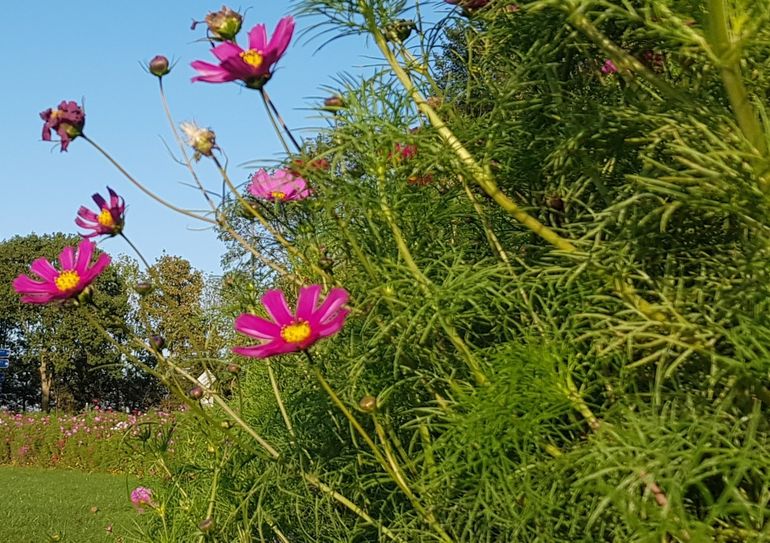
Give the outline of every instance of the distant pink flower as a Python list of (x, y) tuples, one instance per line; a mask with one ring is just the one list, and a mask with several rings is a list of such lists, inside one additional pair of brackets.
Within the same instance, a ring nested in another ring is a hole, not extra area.
[(248, 88), (259, 89), (271, 78), (272, 68), (285, 52), (291, 40), (294, 29), (294, 20), (290, 15), (280, 20), (269, 43), (264, 24), (255, 25), (249, 33), (249, 49), (243, 50), (236, 42), (226, 41), (215, 47), (211, 51), (219, 60), (221, 64), (217, 65), (198, 60), (191, 63), (192, 67), (200, 73), (191, 80), (214, 83), (220, 83), (241, 80)]
[(61, 152), (66, 151), (71, 140), (82, 134), (82, 132), (85, 122), (85, 114), (82, 108), (74, 101), (62, 101), (55, 110), (50, 108), (40, 113), (40, 117), (45, 121), (42, 132), (42, 139), (45, 141), (51, 141), (51, 131), (55, 132), (60, 136)]
[(311, 193), (304, 178), (298, 176), (286, 169), (277, 170), (270, 175), (265, 169), (260, 169), (251, 176), (251, 182), (248, 189), (251, 194), (257, 198), (273, 201), (282, 201), (301, 200), (307, 198)]
[(611, 59), (607, 59), (602, 66), (601, 69), (602, 74), (608, 75), (614, 74), (618, 72), (618, 68)]
[(138, 512), (144, 512), (144, 506), (154, 507), (155, 506), (152, 495), (152, 490), (144, 487), (137, 487), (131, 492), (130, 497), (131, 502)]
[(409, 160), (415, 157), (417, 153), (417, 146), (413, 144), (409, 144), (397, 143), (395, 146), (395, 150), (389, 154), (389, 158), (399, 160)]
[(98, 207), (99, 211), (97, 212), (92, 211), (82, 205), (78, 212), (78, 216), (75, 220), (76, 224), (82, 228), (93, 231), (89, 234), (81, 234), (84, 238), (89, 238), (101, 235), (115, 236), (122, 231), (124, 224), (125, 201), (109, 187), (107, 188), (110, 198), (109, 204), (98, 192), (91, 197)]
[(91, 262), (95, 247), (94, 243), (88, 240), (82, 240), (76, 249), (69, 246), (64, 248), (59, 257), (60, 271), (55, 268), (46, 258), (37, 258), (30, 267), (31, 271), (42, 279), (42, 281), (31, 278), (23, 274), (19, 275), (13, 282), (13, 286), (17, 293), (22, 294), (21, 301), (25, 303), (45, 304), (55, 300), (62, 300), (75, 297), (85, 290), (108, 265), (111, 260), (108, 254), (102, 253), (91, 266)]
[(269, 290), (262, 296), (262, 303), (273, 321), (251, 314), (241, 314), (235, 321), (235, 330), (243, 334), (262, 340), (262, 344), (246, 347), (234, 347), (233, 352), (247, 357), (263, 358), (307, 349), (319, 339), (336, 334), (342, 327), (349, 310), (342, 306), (349, 300), (349, 293), (343, 288), (333, 288), (323, 302), (318, 306), (321, 285), (311, 285), (302, 288), (298, 296), (296, 312), (292, 313), (281, 290)]

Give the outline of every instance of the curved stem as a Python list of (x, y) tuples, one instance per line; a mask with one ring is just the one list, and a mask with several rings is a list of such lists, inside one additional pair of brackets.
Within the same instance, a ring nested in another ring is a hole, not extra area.
[(165, 200), (148, 189), (132, 177), (109, 153), (92, 140), (83, 134), (79, 136), (89, 143), (107, 159), (111, 163), (134, 185), (147, 195), (162, 205), (174, 211), (198, 220), (212, 224), (216, 224), (216, 221), (200, 215), (186, 209), (176, 206)]
[(148, 273), (152, 273), (150, 264), (148, 262), (136, 246), (130, 240), (122, 231), (119, 235), (128, 243), (128, 244), (138, 256), (141, 260), (147, 269)]
[(530, 215), (504, 194), (500, 190), (492, 176), (479, 165), (470, 153), (462, 144), (417, 89), (408, 73), (404, 69), (390, 49), (385, 38), (377, 26), (369, 7), (364, 2), (360, 2), (362, 12), (367, 20), (370, 32), (386, 60), (403, 86), (422, 113), (426, 115), (437, 132), (468, 170), (475, 181), (493, 200), (518, 221), (533, 232), (558, 249), (567, 252), (573, 252), (578, 250), (572, 243), (555, 232)]

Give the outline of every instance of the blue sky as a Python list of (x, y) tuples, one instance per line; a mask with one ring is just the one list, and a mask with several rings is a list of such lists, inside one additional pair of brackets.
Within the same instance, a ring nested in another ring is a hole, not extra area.
[[(190, 182), (186, 170), (172, 161), (162, 141), (174, 142), (162, 111), (155, 78), (145, 73), (140, 64), (161, 53), (178, 62), (164, 83), (176, 121), (193, 120), (216, 131), (218, 142), (229, 158), (231, 178), (243, 183), (251, 170), (237, 166), (249, 160), (279, 160), (281, 149), (264, 112), (258, 93), (232, 84), (189, 83), (194, 72), (188, 63), (197, 59), (213, 61), (207, 42), (196, 42), (204, 33), (204, 27), (190, 31), (191, 21), (219, 8), (222, 2), (135, 0), (129, 3), (71, 0), (65, 3), (45, 1), (15, 3), (4, 11), (0, 66), (4, 81), (0, 97), (0, 160), (0, 203), (0, 240), (18, 234), (78, 231), (73, 223), (79, 205), (93, 206), (89, 195), (95, 192), (105, 193), (107, 184), (124, 196), (128, 205), (125, 232), (151, 261), (166, 251), (189, 259), (196, 268), (217, 273), (223, 246), (204, 225), (163, 208), (131, 185), (84, 141), (76, 139), (65, 154), (41, 139), (40, 112), (64, 99), (86, 102), (86, 134), (106, 149), (138, 180), (181, 207), (201, 208), (203, 204), (199, 194), (181, 184)], [(344, 38), (315, 53), (322, 40), (299, 38), (297, 33), (267, 88), (288, 123), (300, 136), (323, 122), (310, 108), (320, 103), (339, 73), (370, 73), (373, 61), (362, 37)], [(244, 29), (264, 21), (270, 35), (280, 17), (290, 13), (290, 1), (260, 1), (246, 11)], [(204, 161), (198, 170), (211, 189), (221, 185), (213, 166)], [(101, 247), (111, 254), (131, 253), (120, 237), (103, 241)], [(298, 19), (298, 31), (311, 23)]]

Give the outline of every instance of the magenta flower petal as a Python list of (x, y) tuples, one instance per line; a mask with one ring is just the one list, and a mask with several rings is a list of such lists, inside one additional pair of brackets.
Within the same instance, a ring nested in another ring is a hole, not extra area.
[(31, 271), (39, 276), (43, 279), (49, 282), (54, 282), (59, 273), (53, 265), (49, 261), (44, 258), (38, 258), (31, 264), (30, 269)]
[(324, 324), (331, 319), (333, 319), (342, 306), (349, 300), (349, 294), (345, 289), (339, 288), (333, 288), (323, 303), (318, 309), (316, 313), (320, 323)]
[(327, 323), (321, 325), (318, 329), (318, 334), (323, 337), (331, 336), (337, 333), (343, 326), (349, 311), (345, 310), (340, 310), (336, 315), (336, 317)]
[(223, 42), (223, 43), (213, 48), (211, 51), (214, 56), (221, 61), (227, 60), (231, 58), (239, 58), (241, 53), (243, 52), (243, 49), (236, 44), (231, 42)]
[(94, 280), (99, 275), (104, 271), (111, 261), (111, 257), (105, 253), (99, 255), (96, 261), (90, 269), (85, 270), (81, 279), (84, 284), (84, 288)]
[(296, 316), (300, 319), (307, 321), (309, 321), (316, 306), (317, 301), (321, 291), (321, 285), (311, 285), (302, 288), (298, 296)]
[(60, 264), (63, 270), (68, 270), (73, 269), (75, 261), (74, 248), (67, 245), (60, 254), (59, 259)]
[(235, 330), (244, 334), (263, 339), (270, 339), (280, 335), (280, 326), (274, 323), (257, 316), (248, 314), (243, 314), (235, 319)]
[(267, 36), (265, 24), (257, 24), (248, 32), (249, 48), (258, 51), (262, 51), (264, 52), (267, 46)]
[(95, 246), (93, 243), (87, 240), (83, 240), (78, 244), (77, 259), (74, 269), (82, 277), (86, 271), (91, 260)]
[(274, 59), (272, 62), (277, 62), (283, 55), (287, 49), (293, 35), (295, 23), (293, 17), (285, 17), (280, 20), (276, 28), (267, 48), (269, 52)]
[(263, 296), (261, 300), (269, 314), (278, 325), (283, 326), (291, 323), (293, 317), (282, 291), (278, 290), (268, 290)]

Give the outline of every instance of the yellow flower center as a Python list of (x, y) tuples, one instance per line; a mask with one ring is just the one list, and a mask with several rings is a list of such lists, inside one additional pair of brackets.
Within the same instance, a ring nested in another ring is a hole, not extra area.
[(240, 56), (244, 62), (256, 68), (258, 68), (262, 65), (263, 61), (263, 55), (259, 52), (253, 49), (249, 49), (240, 53)]
[(72, 270), (67, 270), (62, 272), (61, 272), (55, 280), (55, 284), (59, 291), (66, 292), (76, 288), (80, 281), (80, 277), (76, 271)]
[(311, 336), (311, 329), (309, 323), (306, 321), (300, 321), (283, 327), (282, 328), (280, 334), (285, 341), (289, 343), (301, 343)]
[(270, 193), (272, 197), (276, 200), (282, 201), (285, 200), (286, 196), (287, 195), (283, 192), (279, 191), (275, 191)]
[(106, 227), (114, 227), (115, 223), (112, 215), (109, 209), (103, 208), (97, 218), (99, 224)]

